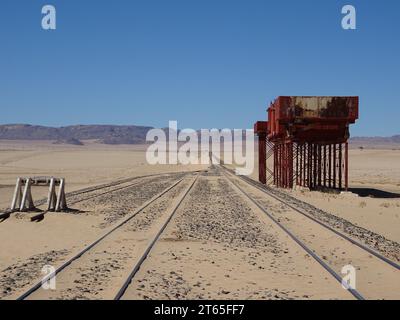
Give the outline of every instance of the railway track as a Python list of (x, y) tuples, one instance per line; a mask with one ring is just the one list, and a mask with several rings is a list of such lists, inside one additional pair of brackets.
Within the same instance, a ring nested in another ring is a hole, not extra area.
[[(327, 271), (340, 283), (342, 283), (342, 277), (338, 274), (326, 263), (317, 255), (302, 241), (291, 232), (285, 227), (274, 217), (269, 213), (261, 206), (258, 203), (254, 198), (245, 191), (236, 183), (231, 179), (224, 173), (223, 174), (227, 180), (242, 194), (262, 211), (293, 240), (301, 247), (323, 267)], [(364, 300), (364, 297), (357, 290), (347, 286), (347, 290), (358, 300)]]
[(164, 223), (159, 231), (153, 239), (137, 263), (136, 263), (128, 277), (121, 288), (118, 292), (114, 299), (115, 300), (120, 300), (123, 296), (137, 273), (145, 260), (146, 260), (150, 252), (172, 219), (178, 209), (198, 179), (198, 174), (195, 179), (190, 184), (188, 188), (182, 194), (172, 210), (168, 218)]
[[(125, 181), (112, 186), (115, 187), (116, 185), (116, 188), (92, 195), (83, 198), (79, 198), (71, 201), (71, 199), (68, 200), (68, 205), (74, 205), (106, 195), (123, 190), (125, 190), (138, 185), (143, 181), (142, 179), (148, 179), (166, 176), (169, 177), (169, 174), (163, 175), (151, 175), (138, 177), (130, 179), (130, 181), (136, 180), (135, 182), (125, 185), (127, 182)], [(31, 217), (31, 221), (39, 221), (43, 219), (45, 214), (49, 211), (45, 211)], [(97, 188), (88, 192), (91, 193), (95, 191), (103, 190), (111, 187), (109, 185), (104, 187)], [(88, 194), (87, 190), (82, 193), (76, 193), (70, 196), (71, 197), (81, 196), (83, 194)], [(177, 174), (178, 177), (181, 174)], [(122, 187), (121, 184), (124, 184)]]
[[(254, 188), (267, 194), (283, 204), (291, 206), (275, 195), (269, 195), (266, 190), (252, 183), (243, 177), (238, 177), (230, 170), (222, 166), (216, 166), (217, 171), (224, 177), (234, 190), (255, 207), (264, 214), (291, 239), (299, 246), (336, 280), (335, 281), (344, 286), (353, 297), (359, 300), (366, 299), (365, 295), (361, 293), (359, 289), (352, 288), (346, 283), (342, 281), (342, 276), (327, 262), (308, 243), (292, 230), (286, 226), (275, 216), (269, 212), (249, 190), (243, 187), (243, 185)], [(144, 263), (178, 210), (198, 180), (199, 174), (197, 174), (184, 190), (176, 198), (168, 210), (164, 212), (160, 225), (156, 224), (158, 229), (148, 239), (148, 244), (140, 249), (140, 254), (135, 255), (135, 263), (127, 268), (130, 270), (129, 274), (124, 280), (122, 285), (114, 297), (115, 301), (123, 298)], [(108, 237), (125, 225), (146, 208), (165, 195), (169, 191), (180, 184), (185, 178), (179, 180), (145, 203), (112, 229), (82, 250), (64, 263), (54, 272), (19, 296), (18, 300), (22, 300), (28, 298), (41, 288), (43, 282), (48, 281), (66, 269), (74, 262), (78, 260)], [(376, 258), (381, 263), (395, 270), (396, 273), (399, 268), (397, 264), (366, 247), (358, 243), (337, 231), (319, 222), (305, 214), (301, 214), (306, 218), (338, 236), (352, 245)]]
[[(46, 276), (42, 281), (38, 282), (18, 297), (17, 300), (25, 300), (31, 296), (41, 288), (43, 283), (49, 281), (67, 269), (73, 263), (78, 260), (86, 254), (87, 254), (97, 246), (114, 234), (135, 217), (153, 204), (179, 185), (186, 179), (183, 177), (142, 205), (121, 222), (110, 230), (87, 246), (65, 262), (52, 273)], [(155, 239), (152, 239), (149, 245), (139, 260), (138, 264), (135, 266), (135, 270), (138, 270), (140, 266), (163, 231), (172, 218), (180, 204), (189, 192), (197, 179), (198, 174), (193, 181), (180, 197), (178, 202), (174, 207), (171, 214), (169, 214), (167, 220), (157, 234)], [(128, 287), (128, 280), (124, 282), (124, 287)], [(133, 279), (134, 273), (132, 272), (129, 277), (129, 279)], [(119, 292), (123, 292), (121, 288)]]
[[(158, 255), (162, 255), (157, 259), (154, 255), (152, 258), (147, 264), (143, 271), (139, 272), (143, 264), (147, 259), (149, 254), (167, 226), (176, 211), (193, 186), (192, 184), (183, 195), (171, 214), (170, 218), (165, 223), (153, 240), (139, 261), (133, 268), (132, 272), (126, 280), (123, 286), (115, 297), (115, 300), (124, 299), (128, 299), (131, 297), (137, 297), (134, 293), (138, 288), (134, 287), (130, 288), (131, 283), (135, 282), (135, 285), (142, 283), (143, 279), (149, 275), (150, 267), (151, 265), (154, 269), (154, 263), (160, 262), (161, 256), (164, 256), (165, 251), (158, 252), (157, 248)], [(288, 230), (281, 225), (275, 218), (267, 214), (268, 217), (280, 228), (287, 234), (290, 234), (290, 238), (293, 240), (322, 266), (328, 273), (334, 277), (336, 281), (342, 284), (342, 278), (310, 249)], [(250, 200), (253, 200), (251, 196), (235, 184), (226, 174), (219, 170), (221, 177), (228, 182), (228, 185), (232, 185), (232, 191), (238, 195), (241, 194), (245, 196)], [(178, 268), (182, 269), (182, 265), (175, 265), (173, 261), (170, 267), (164, 267), (164, 272), (166, 269), (166, 273), (162, 273), (162, 270), (160, 276), (164, 279), (169, 274), (168, 270), (174, 270)], [(356, 290), (347, 286), (348, 291), (358, 300), (364, 300), (364, 297)], [(171, 229), (166, 236), (167, 241), (171, 241), (175, 244), (175, 238), (170, 238), (171, 234), (175, 234), (175, 229)], [(182, 246), (178, 246), (176, 250), (168, 251), (168, 256), (172, 251), (172, 256), (176, 257), (176, 252), (181, 248), (187, 246), (182, 244)], [(157, 283), (151, 283), (150, 288), (157, 287)], [(267, 213), (260, 206), (259, 208), (265, 213)], [(197, 257), (193, 256), (192, 259), (200, 259)], [(135, 278), (136, 274), (140, 274), (137, 279)], [(198, 221), (192, 223), (197, 225)], [(200, 239), (195, 237), (189, 239)], [(203, 179), (207, 177), (207, 173), (203, 178)], [(281, 250), (285, 250), (282, 247)], [(147, 297), (148, 293), (145, 294)], [(165, 248), (165, 243), (163, 245)]]
[[(303, 216), (309, 219), (342, 238), (379, 259), (395, 268), (395, 269), (400, 270), (400, 265), (365, 245), (351, 238), (345, 234), (320, 221), (306, 213), (302, 210), (287, 202), (287, 200), (283, 199), (275, 193), (272, 192), (264, 188), (259, 186), (257, 182), (247, 177), (243, 176), (239, 176), (240, 179), (250, 185), (256, 188), (262, 192), (275, 199), (280, 202), (286, 206), (299, 213)], [(223, 169), (231, 174), (234, 174), (234, 172), (222, 165), (221, 166)]]
[[(132, 181), (147, 178), (157, 177), (183, 174), (179, 172), (165, 172), (167, 173), (163, 173), (147, 175), (137, 176), (125, 179), (118, 180), (114, 182), (109, 183), (83, 189), (71, 192), (66, 194), (67, 197), (70, 197), (84, 194), (100, 190), (110, 187), (118, 186), (122, 184), (131, 182)], [(189, 171), (191, 172), (186, 172), (189, 173), (196, 173), (200, 171)], [(42, 199), (42, 204), (46, 203), (46, 199)], [(111, 190), (111, 192), (119, 190), (117, 189), (113, 189), (115, 190)], [(102, 195), (104, 194), (100, 194), (98, 196)], [(86, 200), (88, 199), (83, 199)]]
[(53, 272), (48, 275), (39, 282), (38, 282), (18, 297), (17, 300), (23, 300), (29, 297), (41, 288), (42, 283), (46, 282), (50, 280), (59, 274), (71, 265), (75, 261), (81, 258), (85, 254), (87, 253), (104, 240), (110, 236), (130, 221), (146, 208), (162, 197), (168, 192), (181, 183), (185, 178), (181, 178), (170, 186), (146, 202), (127, 217), (117, 225), (97, 239), (66, 261)]
[[(342, 281), (342, 277), (326, 262), (319, 256), (303, 241), (280, 222), (280, 220), (275, 217), (251, 195), (242, 188), (238, 183), (234, 181), (233, 176), (238, 178), (246, 184), (259, 190), (299, 213), (304, 217), (333, 233), (354, 246), (377, 259), (382, 263), (380, 264), (398, 271), (400, 266), (382, 255), (352, 239), (347, 236), (302, 212), (275, 195), (270, 193), (266, 190), (251, 182), (245, 177), (235, 175), (232, 171), (221, 165), (220, 167), (223, 174), (234, 187), (252, 203), (257, 207), (273, 221), (277, 225), (291, 238), (307, 252), (311, 256), (340, 283), (347, 287), (348, 291), (357, 299), (364, 300), (364, 296), (357, 290), (348, 286), (347, 284)], [(397, 275), (397, 281), (400, 280), (398, 273), (395, 271)], [(391, 279), (386, 279), (389, 284)], [(395, 277), (392, 281), (396, 281)]]
[[(121, 179), (110, 183), (103, 184), (96, 186), (82, 189), (67, 193), (66, 196), (68, 205), (73, 205), (105, 195), (110, 193), (115, 192), (129, 188), (141, 182), (136, 180), (138, 180), (164, 176), (175, 175), (179, 175), (180, 173), (173, 172), (169, 173), (165, 173), (138, 176), (125, 179)], [(35, 215), (30, 218), (32, 222), (42, 220), (49, 211), (46, 210)], [(4, 213), (0, 214), (0, 220), (4, 220), (10, 217), (13, 211), (7, 210)], [(43, 198), (34, 202), (35, 207), (39, 207), (47, 203), (47, 198)], [(90, 195), (92, 193), (103, 190), (109, 188), (113, 189), (96, 194)], [(89, 194), (87, 197), (80, 199), (73, 200), (74, 197), (78, 197)], [(127, 183), (131, 183), (130, 184), (123, 186), (122, 185)], [(136, 181), (133, 183), (129, 182)]]

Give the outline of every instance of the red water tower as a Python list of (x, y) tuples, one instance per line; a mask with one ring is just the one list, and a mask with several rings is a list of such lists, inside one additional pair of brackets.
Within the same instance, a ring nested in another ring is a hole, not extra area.
[[(303, 186), (312, 189), (330, 188), (344, 190), (348, 190), (348, 153), (349, 125), (355, 123), (358, 118), (359, 97), (327, 97), (283, 96), (277, 98), (268, 109), (268, 121), (256, 122), (254, 129), (259, 139), (259, 181), (265, 184), (273, 184), (278, 187), (291, 188), (295, 185)], [(267, 166), (267, 160), (273, 157), (272, 166)]]

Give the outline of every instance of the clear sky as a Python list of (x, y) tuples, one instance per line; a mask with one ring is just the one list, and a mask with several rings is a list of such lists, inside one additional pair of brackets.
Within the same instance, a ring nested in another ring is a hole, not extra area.
[[(266, 106), (278, 95), (360, 95), (360, 122), (352, 128), (353, 135), (400, 135), (400, 0), (282, 0), (278, 1), (258, 0), (104, 0), (100, 1), (90, 0), (0, 0), (0, 123), (25, 123), (57, 126), (73, 124), (132, 124), (166, 127), (169, 120), (178, 120), (180, 128), (251, 128), (254, 122), (266, 118)], [(54, 4), (57, 10), (57, 31), (44, 31), (41, 27), (41, 7), (46, 4)], [(341, 28), (341, 7), (346, 4), (353, 4), (357, 10), (357, 30), (346, 31)]]

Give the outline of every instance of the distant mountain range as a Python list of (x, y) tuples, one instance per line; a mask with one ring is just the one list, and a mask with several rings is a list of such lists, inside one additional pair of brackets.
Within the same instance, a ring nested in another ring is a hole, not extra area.
[(95, 140), (99, 143), (116, 145), (119, 144), (140, 144), (145, 143), (147, 132), (153, 127), (135, 126), (124, 126), (102, 125), (81, 125), (61, 127), (58, 128), (23, 124), (12, 124), (10, 125), (0, 125), (0, 139), (5, 140), (42, 140), (53, 141), (57, 144), (65, 144), (82, 145), (84, 140)]
[(350, 139), (350, 143), (354, 145), (365, 146), (369, 147), (374, 146), (395, 145), (399, 145), (400, 143), (400, 135), (393, 135), (395, 136), (387, 137), (354, 137)]
[[(22, 124), (10, 124), (8, 125), (0, 125), (0, 140), (43, 140), (52, 141), (56, 144), (60, 144), (83, 145), (85, 140), (94, 140), (99, 143), (112, 145), (129, 144), (141, 144), (146, 143), (146, 133), (154, 127), (138, 126), (95, 125), (82, 125), (59, 127), (60, 128)], [(357, 146), (364, 146), (368, 147), (376, 145), (395, 145), (400, 144), (400, 135), (396, 135), (391, 137), (355, 137), (351, 138), (350, 143)]]

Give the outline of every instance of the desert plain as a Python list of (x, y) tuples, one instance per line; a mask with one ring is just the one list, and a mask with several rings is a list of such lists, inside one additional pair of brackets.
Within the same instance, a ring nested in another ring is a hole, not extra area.
[[(65, 177), (67, 193), (130, 178), (138, 178), (121, 184), (121, 190), (103, 189), (111, 193), (81, 198), (72, 195), (67, 198), (73, 211), (62, 213), (47, 213), (42, 221), (30, 222), (34, 212), (14, 213), (0, 223), (0, 299), (16, 299), (43, 277), (43, 267), (47, 265), (58, 267), (128, 217), (133, 217), (116, 232), (74, 262), (58, 275), (55, 290), (36, 290), (28, 299), (113, 299), (147, 245), (165, 223), (169, 222), (124, 294), (124, 299), (354, 299), (352, 295), (282, 230), (275, 225), (258, 207), (243, 195), (238, 187), (246, 190), (277, 219), (303, 241), (333, 269), (340, 274), (343, 266), (353, 263), (359, 272), (359, 288), (369, 299), (400, 299), (400, 278), (398, 270), (384, 266), (321, 227), (313, 224), (272, 198), (249, 186), (217, 167), (208, 165), (149, 165), (145, 158), (146, 145), (106, 145), (88, 141), (82, 146), (65, 145), (42, 141), (13, 141), (1, 140), (0, 145), (0, 211), (4, 212), (9, 208), (17, 177), (40, 176)], [(357, 241), (364, 243), (396, 263), (400, 263), (400, 147), (371, 149), (354, 146), (350, 150), (350, 193), (325, 193), (300, 189), (281, 191), (324, 212), (317, 219), (334, 226), (338, 221), (346, 227), (342, 229)], [(32, 187), (34, 201), (46, 198), (48, 187)], [(175, 183), (179, 183), (141, 211), (144, 204)], [(251, 178), (257, 180), (257, 163)], [(188, 196), (178, 203), (186, 191)], [(45, 210), (45, 204), (41, 204), (38, 209)]]

